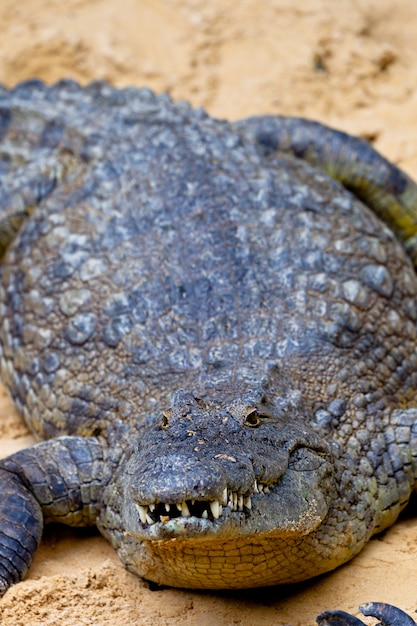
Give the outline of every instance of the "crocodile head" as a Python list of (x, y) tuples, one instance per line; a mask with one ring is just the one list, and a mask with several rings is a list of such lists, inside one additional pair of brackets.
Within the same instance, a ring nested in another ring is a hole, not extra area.
[[(105, 494), (105, 507), (99, 521), (102, 532), (112, 541), (125, 565), (137, 574), (161, 584), (201, 588), (250, 587), (305, 578), (312, 575), (299, 555), (290, 566), (290, 555), (284, 554), (304, 537), (312, 534), (326, 517), (333, 494), (333, 467), (328, 443), (305, 424), (305, 416), (301, 415), (300, 394), (294, 393), (274, 397), (273, 401), (261, 390), (242, 393), (220, 394), (211, 390), (198, 394), (183, 390), (175, 393), (170, 408), (161, 412), (159, 422), (142, 431), (140, 437), (126, 454)], [(282, 546), (283, 554), (279, 554), (278, 545)]]

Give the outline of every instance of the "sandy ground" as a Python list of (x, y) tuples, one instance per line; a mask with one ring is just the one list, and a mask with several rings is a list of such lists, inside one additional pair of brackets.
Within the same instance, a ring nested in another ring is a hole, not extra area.
[[(411, 0), (178, 0), (49, 0), (0, 0), (0, 81), (10, 85), (35, 76), (50, 82), (69, 76), (83, 83), (96, 78), (105, 78), (118, 86), (146, 84), (157, 91), (167, 90), (177, 99), (187, 99), (216, 116), (233, 119), (263, 112), (308, 116), (366, 137), (388, 156), (417, 178), (417, 2)], [(238, 593), (199, 593), (167, 589), (152, 591), (147, 584), (124, 571), (111, 547), (94, 532), (57, 528), (49, 528), (27, 580), (11, 589), (0, 603), (0, 624), (10, 626), (71, 625), (230, 625), (308, 626), (314, 624), (316, 614), (326, 608), (340, 608), (357, 614), (357, 604), (371, 600), (386, 600), (412, 613), (417, 607), (417, 514), (402, 520), (382, 536), (374, 539), (357, 559), (332, 574), (299, 586)], [(5, 398), (0, 400), (0, 455), (7, 454), (33, 441)]]

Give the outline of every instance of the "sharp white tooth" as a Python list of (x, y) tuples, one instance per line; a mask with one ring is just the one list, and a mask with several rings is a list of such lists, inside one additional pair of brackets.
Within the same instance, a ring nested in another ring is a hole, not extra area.
[(244, 506), (248, 509), (251, 509), (251, 498), (252, 497), (248, 496), (244, 498), (243, 502)]
[(233, 500), (233, 498), (231, 498), (228, 502), (227, 506), (232, 510), (234, 509)]
[(202, 518), (207, 519), (208, 519), (208, 511), (205, 509), (202, 514)]
[(146, 520), (149, 525), (151, 525), (155, 523), (153, 519), (147, 514), (146, 516)]
[(152, 513), (155, 509), (155, 504), (150, 504), (149, 507), (149, 508)]
[(144, 524), (147, 522), (147, 514), (148, 508), (147, 506), (139, 505), (138, 503), (137, 507), (138, 509), (141, 522)]
[(165, 504), (165, 508), (166, 512), (170, 512), (170, 504), (166, 503)]
[(256, 493), (259, 493), (258, 482), (255, 478), (254, 488), (254, 492)]
[(263, 493), (264, 485), (262, 483), (258, 483), (258, 489), (259, 493)]
[(209, 502), (211, 512), (214, 518), (214, 519), (218, 519), (220, 515), (220, 506), (218, 501), (216, 500)]
[(223, 506), (221, 505), (219, 505), (219, 516), (221, 516), (223, 511)]
[(182, 516), (187, 517), (191, 516), (190, 515), (190, 512), (187, 505), (185, 501), (182, 502), (182, 507), (181, 512)]
[(264, 494), (269, 494), (270, 492), (270, 490), (268, 486), (265, 486), (264, 489)]
[(192, 505), (196, 504), (195, 503), (195, 499), (192, 499), (191, 502)]
[(238, 497), (237, 492), (233, 492), (233, 509), (236, 510), (237, 510)]
[(223, 492), (221, 502), (223, 506), (227, 506), (228, 502), (228, 492), (227, 487), (226, 487)]
[(238, 497), (238, 509), (239, 511), (243, 511), (243, 496), (241, 493)]
[(181, 513), (182, 511), (182, 503), (176, 503), (176, 506), (179, 512)]

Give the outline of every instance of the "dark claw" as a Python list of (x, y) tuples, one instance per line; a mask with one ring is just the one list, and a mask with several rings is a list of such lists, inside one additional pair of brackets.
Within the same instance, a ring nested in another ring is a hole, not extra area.
[(319, 626), (365, 626), (363, 622), (355, 617), (345, 612), (341, 611), (326, 611), (317, 616), (316, 621)]
[(365, 616), (370, 616), (375, 617), (381, 620), (381, 626), (416, 626), (416, 622), (404, 612), (397, 608), (388, 604), (382, 603), (368, 603), (358, 607)]
[[(370, 616), (375, 617), (381, 620), (380, 626), (417, 626), (416, 622), (404, 612), (399, 609), (388, 604), (375, 602), (364, 604), (359, 607), (360, 611), (366, 616)], [(363, 622), (357, 618), (342, 611), (324, 611), (316, 619), (318, 626), (365, 626)]]

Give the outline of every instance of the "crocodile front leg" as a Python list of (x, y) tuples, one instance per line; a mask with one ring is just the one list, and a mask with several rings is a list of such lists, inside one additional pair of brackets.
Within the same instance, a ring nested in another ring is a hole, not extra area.
[(365, 140), (330, 128), (319, 123), (305, 119), (280, 116), (258, 116), (235, 122), (233, 127), (244, 136), (254, 142), (265, 157), (270, 158), (277, 152), (288, 153), (307, 162), (324, 171), (330, 176), (338, 181), (372, 209), (382, 220), (388, 224), (404, 245), (416, 268), (417, 266), (417, 185), (410, 177), (381, 155)]
[[(366, 616), (374, 617), (381, 620), (379, 626), (416, 626), (416, 622), (400, 609), (385, 603), (380, 603), (372, 602), (359, 607), (360, 611)], [(326, 611), (318, 616), (316, 621), (319, 626), (365, 626), (362, 621), (342, 611)]]
[(40, 542), (44, 523), (59, 522), (73, 526), (95, 525), (99, 507), (99, 494), (109, 478), (111, 471), (111, 463), (104, 458), (104, 452), (98, 440), (92, 437), (62, 437), (57, 439), (40, 443), (7, 457), (0, 462), (0, 491), (2, 495), (0, 502), (0, 595), (4, 594), (11, 585), (23, 578), (31, 564), (33, 556)]

